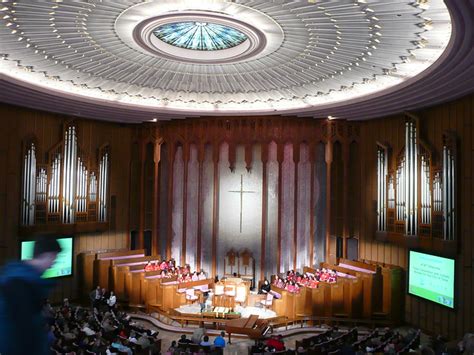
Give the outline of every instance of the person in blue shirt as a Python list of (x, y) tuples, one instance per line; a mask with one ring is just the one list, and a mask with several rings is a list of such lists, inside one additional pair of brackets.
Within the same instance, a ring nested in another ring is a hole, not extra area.
[(214, 346), (217, 348), (225, 348), (226, 343), (225, 340), (225, 332), (221, 332), (219, 336), (217, 336), (214, 340)]
[(16, 355), (31, 354), (34, 348), (34, 355), (43, 355), (50, 354), (48, 343), (48, 328), (42, 312), (44, 302), (55, 283), (41, 277), (43, 273), (53, 265), (61, 248), (57, 240), (51, 236), (45, 236), (37, 239), (34, 245), (33, 259), (19, 262), (12, 262), (4, 266), (0, 276), (0, 354), (5, 355)]

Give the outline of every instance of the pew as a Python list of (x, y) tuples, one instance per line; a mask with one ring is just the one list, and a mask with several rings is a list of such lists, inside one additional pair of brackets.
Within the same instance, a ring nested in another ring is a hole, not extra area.
[(373, 317), (373, 312), (381, 307), (382, 301), (382, 276), (380, 266), (368, 264), (362, 262), (339, 258), (337, 267), (346, 269), (348, 273), (349, 271), (356, 272), (357, 277), (362, 279), (363, 283), (363, 317), (369, 319)]
[(110, 279), (110, 268), (115, 260), (120, 260), (131, 259), (141, 257), (145, 257), (145, 252), (144, 248), (139, 250), (126, 250), (111, 252), (101, 253), (96, 255), (94, 262), (94, 284), (109, 289), (112, 287), (109, 283)]
[(79, 288), (82, 292), (82, 296), (87, 297), (93, 288), (94, 289), (98, 284), (102, 287), (107, 287), (107, 284), (99, 284), (96, 279), (94, 266), (94, 262), (98, 257), (100, 255), (109, 256), (115, 254), (126, 253), (130, 251), (123, 249), (113, 250), (109, 250), (93, 251), (88, 251), (79, 253), (77, 257), (77, 272), (79, 280)]
[(363, 259), (362, 262), (380, 267), (382, 276), (382, 290), (383, 298), (381, 310), (381, 314), (386, 314), (388, 318), (397, 324), (401, 323), (403, 315), (403, 306), (405, 290), (405, 277), (404, 270), (400, 266), (378, 262)]
[[(331, 265), (323, 262), (319, 265), (323, 268), (334, 270), (338, 272), (338, 278), (337, 282), (333, 284), (329, 284), (329, 289), (319, 292), (313, 292), (313, 296), (318, 305), (316, 305), (317, 311), (322, 313), (317, 313), (314, 315), (322, 315), (338, 317), (360, 318), (362, 316), (363, 300), (363, 281), (358, 277), (356, 272), (335, 265)], [(304, 267), (304, 272), (315, 273), (316, 269), (308, 267)], [(322, 286), (327, 287), (325, 283), (319, 283), (318, 288)], [(329, 313), (328, 309), (332, 310)]]
[(291, 320), (296, 318), (295, 296), (297, 295), (295, 293), (291, 293), (272, 284), (270, 289), (282, 297), (273, 299), (272, 310), (279, 316), (284, 316)]
[(128, 300), (130, 290), (131, 290), (131, 273), (143, 271), (145, 266), (148, 262), (162, 261), (159, 255), (157, 256), (147, 256), (134, 258), (120, 259), (116, 259), (112, 260), (109, 274), (110, 278), (109, 283), (110, 287), (115, 293), (118, 299), (123, 300)]

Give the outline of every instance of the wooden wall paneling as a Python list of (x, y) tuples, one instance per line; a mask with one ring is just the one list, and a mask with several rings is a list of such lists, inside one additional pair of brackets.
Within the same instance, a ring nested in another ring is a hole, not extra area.
[(176, 142), (170, 142), (168, 152), (169, 174), (168, 172), (169, 177), (168, 184), (168, 200), (167, 202), (169, 218), (167, 225), (168, 229), (167, 236), (167, 243), (166, 258), (169, 259), (171, 258), (171, 249), (173, 234), (171, 219), (172, 219), (173, 203), (173, 185), (174, 165), (176, 149)]
[(331, 250), (330, 243), (332, 218), (331, 209), (331, 193), (332, 189), (331, 172), (331, 167), (333, 159), (333, 144), (329, 136), (326, 145), (326, 152), (325, 159), (327, 167), (326, 168), (326, 222), (326, 261), (330, 263), (335, 264), (335, 255), (331, 255)]
[(297, 270), (298, 244), (298, 190), (299, 182), (298, 165), (300, 161), (300, 149), (301, 143), (299, 142), (293, 144), (293, 151), (294, 173), (294, 219), (293, 242), (294, 255), (293, 258), (293, 270)]
[(277, 160), (279, 169), (278, 172), (278, 241), (277, 270), (278, 272), (282, 272), (281, 267), (281, 258), (282, 228), (282, 224), (281, 220), (283, 215), (282, 208), (282, 196), (283, 188), (282, 184), (283, 178), (282, 170), (283, 172), (282, 166), (284, 159), (284, 143), (277, 142)]
[(146, 149), (146, 144), (142, 139), (139, 143), (140, 170), (139, 179), (139, 207), (140, 205), (139, 214), (139, 224), (137, 237), (137, 248), (139, 249), (143, 248), (144, 235), (145, 223), (145, 171)]
[(262, 145), (261, 155), (262, 167), (262, 221), (261, 244), (261, 249), (260, 272), (260, 280), (263, 280), (268, 271), (265, 268), (265, 263), (266, 247), (265, 242), (267, 230), (268, 199), (268, 182), (267, 169), (268, 155), (269, 143), (264, 142)]
[(152, 225), (152, 255), (158, 255), (160, 252), (160, 235), (159, 231), (160, 219), (160, 202), (159, 193), (160, 189), (159, 182), (159, 171), (161, 156), (161, 141), (154, 141), (153, 169), (153, 192)]
[(212, 276), (214, 277), (216, 276), (217, 266), (216, 254), (217, 250), (217, 244), (218, 222), (218, 212), (219, 190), (219, 163), (220, 143), (213, 143), (213, 156), (214, 172), (213, 185), (214, 183), (213, 192), (213, 217), (212, 240)]
[(197, 236), (197, 247), (196, 264), (197, 270), (201, 270), (201, 257), (202, 255), (201, 248), (202, 236), (201, 238), (202, 228), (202, 209), (203, 201), (202, 203), (203, 195), (202, 191), (203, 185), (203, 167), (205, 156), (205, 145), (202, 141), (198, 146), (198, 180), (199, 178), (198, 185), (198, 208), (197, 215), (198, 213), (197, 229), (198, 227)]
[(349, 178), (350, 148), (347, 127), (345, 127), (346, 130), (343, 144), (342, 145), (343, 172), (342, 181), (343, 186), (342, 197), (343, 226), (342, 236), (343, 238), (343, 246), (342, 257), (347, 259), (347, 239), (350, 237), (349, 232), (349, 183), (350, 185)]
[(313, 267), (314, 259), (314, 248), (315, 228), (314, 224), (315, 216), (315, 206), (314, 202), (315, 194), (315, 176), (316, 146), (317, 142), (311, 142), (308, 147), (309, 151), (309, 159), (311, 172), (310, 179), (310, 231), (309, 246), (310, 250), (309, 257), (310, 262), (308, 266)]
[(187, 198), (188, 178), (188, 174), (190, 151), (190, 143), (185, 142), (183, 146), (183, 152), (184, 172), (183, 195), (183, 211), (182, 209), (183, 214), (182, 245), (181, 260), (180, 265), (186, 265), (186, 245), (187, 213)]

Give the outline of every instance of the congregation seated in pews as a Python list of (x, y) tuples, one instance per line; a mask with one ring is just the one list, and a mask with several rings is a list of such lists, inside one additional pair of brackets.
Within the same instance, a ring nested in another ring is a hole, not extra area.
[(336, 327), (327, 330), (322, 333), (296, 341), (296, 349), (297, 353), (317, 354), (377, 354), (381, 353), (388, 354), (402, 354), (417, 350), (420, 344), (420, 330), (411, 329), (403, 335), (389, 328), (375, 329), (370, 332), (366, 335), (360, 336), (357, 328), (353, 328), (344, 333)]
[[(52, 354), (117, 354), (156, 355), (161, 353), (161, 341), (158, 337), (158, 332), (146, 328), (132, 321), (128, 315), (115, 309), (111, 311), (106, 305), (97, 303), (92, 309), (71, 305), (66, 298), (61, 306), (54, 307), (47, 301), (42, 309), (49, 327), (48, 336), (48, 345)], [(34, 354), (36, 349), (32, 349), (31, 354)]]

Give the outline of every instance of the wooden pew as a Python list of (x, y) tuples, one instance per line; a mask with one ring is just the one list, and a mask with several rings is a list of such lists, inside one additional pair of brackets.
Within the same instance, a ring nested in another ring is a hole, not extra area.
[(400, 266), (378, 262), (367, 260), (360, 260), (364, 263), (380, 267), (382, 276), (382, 290), (383, 298), (381, 310), (375, 310), (387, 315), (388, 318), (398, 324), (402, 322), (403, 318), (403, 311), (405, 288), (405, 275), (404, 270)]
[(111, 252), (97, 254), (94, 263), (94, 284), (109, 289), (111, 285), (109, 283), (110, 277), (110, 268), (115, 260), (124, 259), (130, 259), (145, 256), (145, 252), (144, 248), (139, 250), (126, 250)]
[(372, 318), (373, 312), (381, 306), (382, 302), (382, 278), (380, 266), (367, 264), (359, 261), (356, 261), (340, 258), (337, 266), (348, 270), (349, 271), (355, 271), (358, 278), (361, 278), (363, 282), (363, 310), (362, 317), (368, 319)]
[(147, 256), (135, 258), (125, 259), (116, 259), (112, 260), (112, 266), (111, 264), (109, 275), (110, 279), (109, 281), (110, 289), (114, 290), (116, 295), (119, 300), (127, 300), (129, 295), (129, 291), (131, 288), (130, 280), (126, 279), (130, 276), (128, 272), (144, 271), (144, 267), (149, 261), (153, 262), (162, 260), (159, 255), (157, 256)]
[(275, 298), (273, 300), (272, 310), (279, 316), (285, 316), (289, 319), (296, 319), (296, 309), (295, 298), (296, 294), (288, 292), (288, 291), (280, 288), (272, 284), (271, 286), (271, 290), (277, 293), (281, 296), (279, 299)]
[[(355, 272), (326, 263), (321, 263), (321, 268), (331, 269), (347, 275), (347, 277), (343, 277), (339, 276), (336, 283), (329, 284), (329, 286), (323, 286), (327, 283), (320, 283), (318, 287), (330, 287), (322, 292), (313, 291), (315, 299), (318, 303), (316, 306), (318, 312), (323, 311), (324, 316), (346, 317), (351, 318), (356, 317), (360, 317), (362, 312), (362, 281), (357, 276)], [(314, 274), (316, 273), (316, 269), (308, 267), (304, 267), (303, 271)]]
[[(94, 260), (98, 258), (96, 257), (101, 254), (107, 254), (127, 251), (123, 249), (111, 250), (105, 249), (107, 250), (95, 251), (89, 251), (83, 252), (78, 254), (77, 259), (77, 271), (79, 282), (79, 288), (81, 291), (83, 297), (88, 297), (90, 292), (94, 289), (97, 285), (94, 280), (95, 279), (94, 272)], [(103, 286), (101, 287), (106, 287), (105, 285)]]

